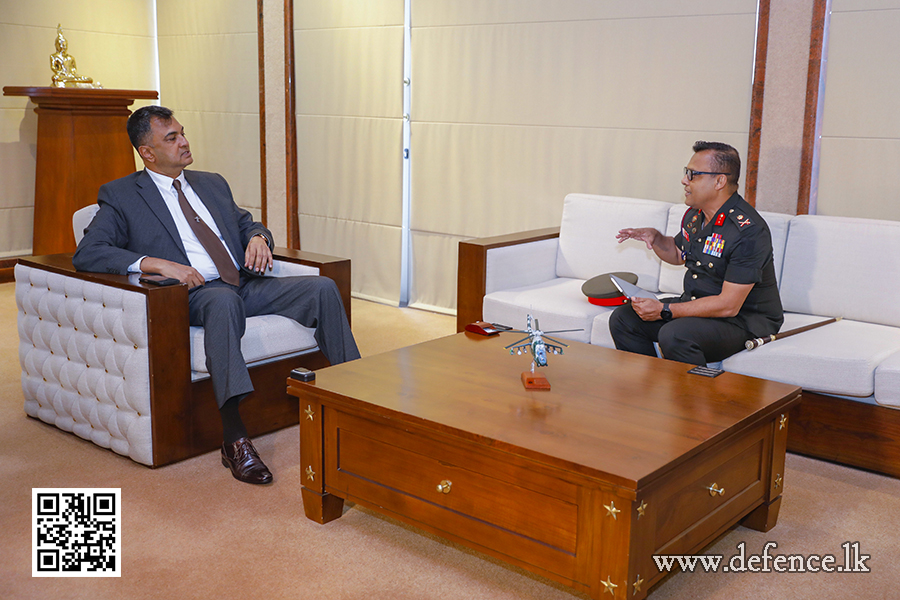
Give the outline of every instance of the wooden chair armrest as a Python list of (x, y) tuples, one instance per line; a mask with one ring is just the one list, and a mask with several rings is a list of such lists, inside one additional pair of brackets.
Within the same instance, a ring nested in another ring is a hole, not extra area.
[(482, 319), (482, 309), (486, 286), (486, 264), (488, 251), (494, 248), (509, 246), (555, 238), (559, 236), (560, 227), (552, 227), (505, 235), (465, 240), (459, 242), (457, 297), (457, 332), (463, 331), (466, 324)]
[(320, 275), (328, 277), (334, 281), (338, 287), (349, 323), (351, 319), (351, 259), (280, 247), (276, 247), (273, 254), (276, 259), (311, 266), (318, 267)]

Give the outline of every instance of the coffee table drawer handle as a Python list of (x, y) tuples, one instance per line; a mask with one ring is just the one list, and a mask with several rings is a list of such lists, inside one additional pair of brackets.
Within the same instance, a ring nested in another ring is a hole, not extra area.
[(436, 487), (437, 491), (445, 494), (449, 494), (452, 486), (452, 482), (448, 480), (442, 480)]
[(707, 488), (711, 496), (715, 497), (716, 495), (720, 496), (724, 494), (724, 488), (719, 488), (716, 483), (714, 483)]

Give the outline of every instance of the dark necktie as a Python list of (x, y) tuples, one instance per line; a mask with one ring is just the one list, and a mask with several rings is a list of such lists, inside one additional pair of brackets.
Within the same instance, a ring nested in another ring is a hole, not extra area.
[(222, 280), (232, 285), (239, 286), (240, 282), (239, 274), (227, 250), (218, 237), (211, 229), (197, 214), (188, 202), (181, 188), (181, 181), (175, 180), (173, 184), (176, 189), (180, 206), (192, 230), (213, 261)]

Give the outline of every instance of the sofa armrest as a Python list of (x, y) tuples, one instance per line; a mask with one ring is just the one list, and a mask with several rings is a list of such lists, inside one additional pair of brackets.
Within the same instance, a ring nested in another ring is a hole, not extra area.
[(488, 254), (490, 250), (553, 239), (559, 237), (560, 227), (552, 227), (506, 235), (466, 240), (459, 242), (457, 296), (457, 331), (463, 331), (466, 324), (482, 319), (482, 308), (487, 286)]
[(311, 252), (280, 247), (276, 247), (273, 254), (275, 259), (318, 268), (319, 275), (332, 279), (338, 287), (348, 320), (351, 324), (351, 259), (315, 253)]
[(172, 456), (183, 455), (184, 449), (190, 448), (190, 433), (186, 428), (160, 427), (156, 423), (184, 422), (186, 416), (184, 398), (191, 398), (191, 381), (187, 285), (154, 286), (138, 282), (136, 274), (131, 276), (77, 271), (72, 264), (72, 253), (61, 254), (20, 258), (19, 264), (74, 279), (139, 293), (145, 296), (147, 315), (147, 342), (149, 381), (149, 396), (151, 404), (153, 465), (172, 462)]

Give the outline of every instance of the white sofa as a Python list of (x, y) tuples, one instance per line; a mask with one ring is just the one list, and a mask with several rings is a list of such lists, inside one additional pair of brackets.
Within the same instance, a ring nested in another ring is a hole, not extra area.
[[(896, 300), (900, 295), (900, 222), (804, 215), (796, 216), (762, 212), (772, 233), (775, 264), (785, 315), (784, 331), (837, 316), (844, 317), (838, 322), (731, 356), (721, 364), (728, 371), (790, 383), (802, 387), (808, 408), (819, 402), (823, 411), (833, 411), (834, 401), (852, 401), (854, 405), (900, 408), (900, 313)], [(590, 304), (581, 292), (582, 283), (593, 276), (612, 271), (630, 271), (639, 275), (639, 285), (660, 295), (681, 295), (684, 269), (663, 263), (642, 243), (632, 240), (619, 245), (614, 235), (620, 228), (651, 226), (674, 236), (687, 207), (657, 201), (570, 193), (566, 198), (558, 234), (551, 230), (460, 242), (458, 329), (476, 319), (518, 327), (529, 312), (539, 319), (542, 330), (581, 328), (579, 332), (558, 334), (569, 339), (614, 348), (607, 324), (612, 309)], [(874, 437), (897, 443), (888, 458), (874, 460), (850, 456), (855, 450), (834, 448), (826, 458), (900, 475), (900, 411), (879, 412), (873, 427), (870, 416), (860, 423), (832, 422), (816, 414), (806, 415), (811, 421), (796, 428), (818, 445), (867, 443)], [(850, 438), (819, 440), (849, 426), (859, 428)], [(804, 443), (796, 450), (821, 456)], [(878, 430), (884, 418), (890, 420), (890, 431)], [(841, 405), (844, 411), (860, 408)]]

